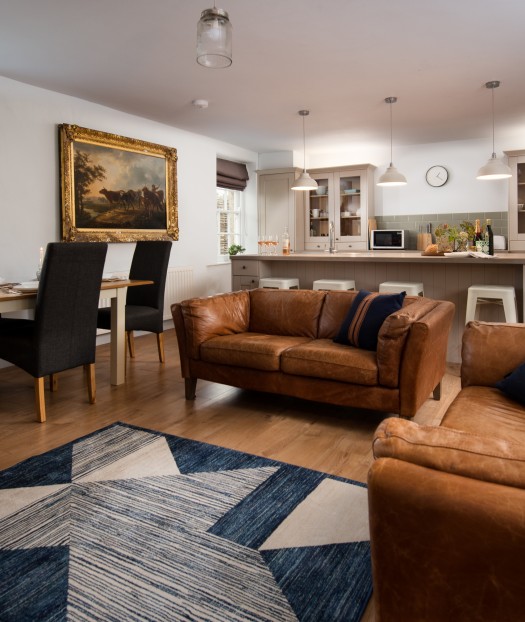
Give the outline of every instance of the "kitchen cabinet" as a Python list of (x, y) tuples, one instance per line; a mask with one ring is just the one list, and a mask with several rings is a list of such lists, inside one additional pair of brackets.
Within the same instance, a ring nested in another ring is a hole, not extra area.
[(509, 181), (510, 185), (509, 190), (508, 224), (509, 238), (509, 243), (508, 248), (512, 251), (521, 251), (525, 250), (525, 211), (524, 207), (525, 203), (525, 150), (519, 150), (517, 151), (507, 151), (508, 161), (512, 171), (512, 176)]
[(368, 249), (368, 219), (373, 217), (373, 176), (374, 166), (368, 164), (325, 169), (310, 169), (309, 174), (318, 182), (318, 188), (305, 194), (304, 218), (305, 227), (304, 236), (306, 250), (329, 250), (329, 241), (330, 227), (333, 226), (335, 249), (341, 251), (362, 251)]
[(245, 259), (241, 257), (237, 260), (231, 262), (232, 272), (232, 291), (253, 289), (258, 287), (260, 278), (267, 275), (267, 266), (256, 259)]
[(302, 171), (296, 168), (280, 169), (262, 170), (257, 172), (257, 185), (258, 235), (279, 235), (278, 253), (282, 253), (281, 238), (286, 226), (290, 236), (290, 247), (292, 251), (304, 249), (304, 193), (290, 190), (293, 183)]

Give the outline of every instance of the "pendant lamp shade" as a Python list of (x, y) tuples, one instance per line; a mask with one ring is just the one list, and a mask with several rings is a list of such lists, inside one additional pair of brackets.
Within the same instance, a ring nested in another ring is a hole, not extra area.
[(482, 180), (493, 180), (504, 179), (512, 177), (512, 173), (510, 167), (496, 157), (495, 148), (495, 137), (494, 93), (494, 89), (499, 87), (500, 83), (499, 81), (490, 81), (485, 84), (485, 87), (492, 90), (492, 156), (485, 165), (480, 168), (477, 175), (477, 179)]
[(477, 175), (477, 179), (484, 180), (489, 180), (506, 179), (512, 177), (511, 169), (501, 160), (497, 158), (494, 152), (491, 157), (485, 165), (480, 168)]
[(303, 171), (299, 177), (295, 180), (291, 188), (293, 190), (302, 190), (307, 191), (318, 188), (317, 182), (313, 179), (310, 176), (306, 171)]
[(379, 179), (377, 185), (380, 186), (399, 186), (406, 185), (407, 181), (404, 175), (399, 172), (396, 167), (394, 167), (392, 159), (393, 128), (392, 119), (392, 105), (397, 101), (397, 97), (387, 97), (384, 102), (390, 105), (390, 165)]
[(292, 190), (301, 191), (309, 191), (317, 188), (318, 186), (317, 182), (313, 179), (309, 175), (306, 170), (306, 155), (305, 132), (305, 116), (309, 115), (309, 110), (302, 110), (297, 113), (303, 118), (303, 150), (304, 164), (303, 171), (300, 176), (296, 179), (291, 187)]
[(404, 175), (399, 172), (396, 167), (395, 168), (391, 162), (390, 165), (379, 179), (377, 185), (380, 186), (397, 186), (406, 185), (407, 181)]
[(197, 27), (197, 63), (205, 67), (212, 68), (224, 68), (229, 67), (232, 63), (232, 28), (229, 18), (228, 13), (222, 9), (214, 8), (203, 10)]

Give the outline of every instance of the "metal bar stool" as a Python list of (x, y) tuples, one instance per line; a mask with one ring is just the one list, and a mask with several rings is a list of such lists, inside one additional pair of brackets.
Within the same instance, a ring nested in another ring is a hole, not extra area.
[(313, 281), (313, 290), (355, 290), (355, 280), (323, 279)]
[(268, 277), (264, 277), (259, 280), (259, 287), (262, 288), (285, 289), (299, 289), (299, 278), (290, 278)]
[(379, 293), (399, 293), (405, 290), (407, 295), (424, 296), (424, 290), (422, 282), (414, 282), (392, 281), (388, 281), (380, 284), (379, 287)]
[(484, 304), (498, 304), (503, 306), (505, 317), (505, 322), (510, 323), (517, 323), (517, 310), (515, 288), (511, 286), (483, 285), (472, 285), (468, 289), (465, 324), (472, 320), (479, 319), (479, 305)]

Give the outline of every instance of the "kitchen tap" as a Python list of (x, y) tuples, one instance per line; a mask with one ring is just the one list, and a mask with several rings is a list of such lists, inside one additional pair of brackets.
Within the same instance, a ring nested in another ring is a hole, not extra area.
[(329, 252), (332, 253), (336, 252), (335, 243), (335, 234), (334, 225), (333, 221), (329, 221)]

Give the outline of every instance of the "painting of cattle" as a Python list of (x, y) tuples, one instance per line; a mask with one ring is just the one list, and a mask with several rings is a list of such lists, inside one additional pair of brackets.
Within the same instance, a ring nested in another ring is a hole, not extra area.
[(177, 158), (176, 149), (72, 125), (61, 124), (60, 130), (62, 212), (62, 238), (67, 241), (134, 241), (142, 239), (178, 239), (178, 216), (176, 166)]

